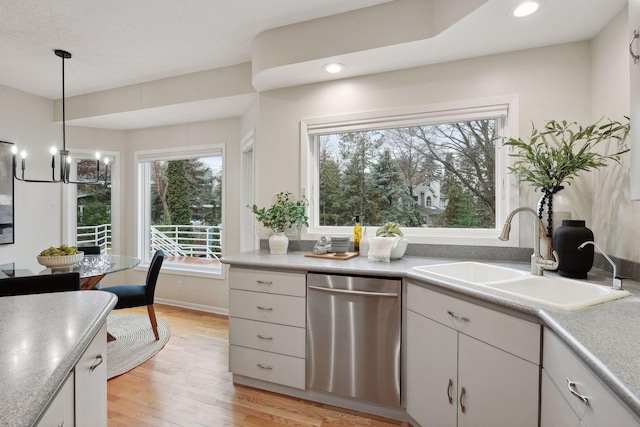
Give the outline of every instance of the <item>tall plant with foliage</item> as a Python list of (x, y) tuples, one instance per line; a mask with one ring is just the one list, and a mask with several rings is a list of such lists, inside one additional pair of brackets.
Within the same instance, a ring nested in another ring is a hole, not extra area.
[[(521, 182), (527, 182), (535, 188), (545, 191), (558, 191), (563, 184), (570, 185), (572, 180), (582, 171), (597, 170), (605, 166), (611, 161), (619, 163), (622, 155), (629, 151), (624, 141), (630, 129), (629, 125), (614, 121), (603, 124), (599, 121), (588, 126), (583, 126), (573, 122), (549, 120), (540, 131), (532, 124), (532, 132), (527, 141), (517, 138), (509, 138), (503, 144), (513, 148), (514, 152), (509, 155), (516, 159), (514, 164), (509, 167), (510, 172), (515, 173)], [(604, 141), (614, 140), (618, 145), (612, 154), (602, 154), (597, 150), (597, 146)]]
[[(551, 120), (545, 123), (541, 130), (532, 125), (532, 131), (527, 141), (517, 138), (509, 138), (503, 144), (514, 149), (510, 156), (516, 160), (508, 169), (517, 176), (520, 182), (527, 182), (544, 193), (539, 208), (539, 216), (542, 217), (545, 200), (549, 206), (548, 215), (547, 238), (552, 236), (552, 205), (553, 195), (571, 183), (580, 172), (585, 171), (597, 170), (608, 165), (612, 161), (619, 163), (623, 154), (629, 151), (625, 142), (630, 129), (630, 124), (613, 121), (602, 123), (602, 119), (590, 125), (583, 126), (573, 122)], [(614, 141), (617, 145), (611, 154), (599, 149), (600, 143)]]
[(303, 197), (295, 202), (292, 199), (293, 194), (289, 192), (281, 192), (276, 195), (276, 202), (269, 208), (260, 208), (256, 205), (248, 206), (255, 215), (257, 220), (265, 227), (271, 229), (275, 232), (284, 232), (292, 227), (300, 225), (309, 226), (308, 221), (308, 217), (306, 214), (306, 208), (309, 202)]

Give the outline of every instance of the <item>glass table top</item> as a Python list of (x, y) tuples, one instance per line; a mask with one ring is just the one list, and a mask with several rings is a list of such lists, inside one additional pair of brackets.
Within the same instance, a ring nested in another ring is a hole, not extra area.
[(136, 267), (140, 263), (140, 259), (136, 257), (124, 255), (85, 255), (82, 261), (71, 266), (56, 268), (45, 268), (37, 263), (36, 259), (31, 262), (19, 262), (4, 264), (0, 265), (0, 278), (16, 277), (27, 276), (37, 274), (51, 274), (67, 272), (79, 272), (81, 278), (86, 278), (96, 276), (100, 276), (125, 270)]

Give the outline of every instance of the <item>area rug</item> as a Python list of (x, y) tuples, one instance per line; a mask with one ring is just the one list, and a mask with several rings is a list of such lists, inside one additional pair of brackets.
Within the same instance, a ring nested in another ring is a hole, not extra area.
[(128, 314), (110, 314), (107, 319), (107, 331), (117, 339), (108, 343), (107, 370), (108, 379), (121, 375), (133, 369), (149, 359), (160, 351), (168, 341), (170, 336), (170, 328), (167, 323), (159, 319), (157, 320), (160, 339), (156, 342), (148, 315)]

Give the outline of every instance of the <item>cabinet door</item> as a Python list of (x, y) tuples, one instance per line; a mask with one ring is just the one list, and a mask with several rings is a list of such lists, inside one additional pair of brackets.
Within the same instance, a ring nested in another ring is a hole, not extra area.
[(80, 426), (87, 426), (98, 427), (107, 425), (107, 332), (106, 321), (78, 362), (75, 368), (75, 380), (76, 392), (75, 396), (76, 410), (76, 423)]
[[(640, 59), (636, 63), (630, 56), (630, 77), (631, 121), (631, 190), (631, 200), (640, 200)], [(634, 36), (634, 31), (640, 32), (640, 0), (628, 0), (629, 28), (629, 39), (631, 40)], [(634, 39), (630, 47), (636, 55), (640, 55), (640, 39)]]
[(41, 427), (58, 427), (62, 426), (67, 427), (74, 427), (74, 374), (71, 372), (47, 409), (36, 426)]
[(458, 339), (458, 426), (481, 426), (504, 427), (514, 426), (525, 427), (538, 427), (539, 366), (460, 333)]
[(547, 372), (543, 368), (541, 382), (541, 418), (540, 427), (580, 427), (581, 423), (578, 417), (573, 411), (568, 403), (550, 378)]
[(456, 426), (456, 393), (457, 371), (457, 331), (442, 325), (413, 312), (408, 310), (407, 321), (407, 396), (406, 405), (408, 414), (422, 426)]

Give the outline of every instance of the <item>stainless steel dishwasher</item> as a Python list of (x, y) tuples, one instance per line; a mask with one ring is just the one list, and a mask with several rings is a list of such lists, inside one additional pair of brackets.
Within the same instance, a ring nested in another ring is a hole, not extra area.
[(326, 391), (359, 399), (394, 406), (400, 406), (401, 290), (401, 281), (397, 279), (385, 279), (309, 273), (307, 277), (307, 387), (312, 390)]

